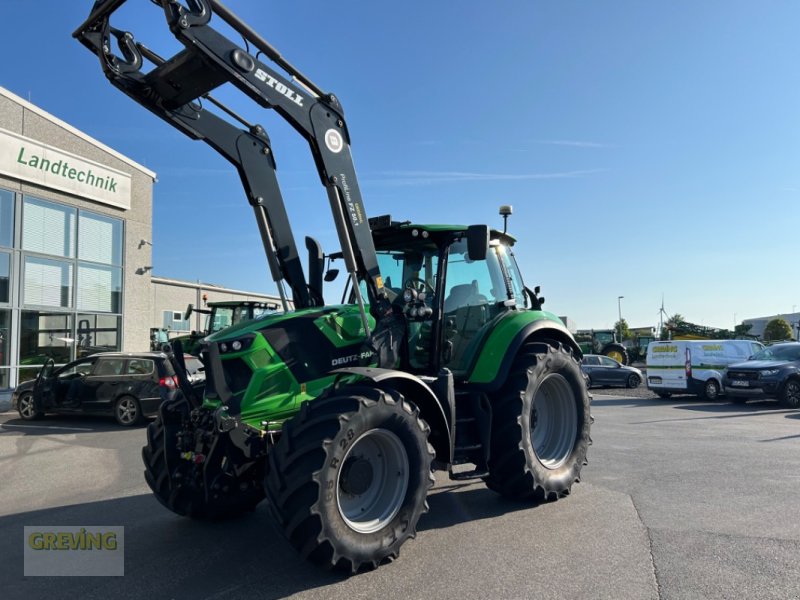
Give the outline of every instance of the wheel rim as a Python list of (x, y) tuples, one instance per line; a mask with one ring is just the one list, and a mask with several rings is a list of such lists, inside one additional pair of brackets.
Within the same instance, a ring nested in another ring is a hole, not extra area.
[(633, 374), (629, 377), (628, 384), (630, 388), (634, 388), (638, 386), (639, 384), (639, 379), (637, 375)]
[(706, 396), (710, 399), (716, 398), (718, 392), (716, 384), (712, 379), (706, 383), (705, 393), (706, 391)]
[(800, 405), (800, 385), (796, 382), (790, 382), (787, 384), (786, 393), (787, 403), (792, 406), (796, 406)]
[(402, 506), (409, 483), (409, 462), (407, 453), (399, 437), (392, 432), (382, 429), (374, 429), (363, 434), (354, 442), (344, 458), (337, 479), (337, 503), (340, 514), (349, 527), (359, 533), (370, 533), (380, 530), (394, 518)]
[(133, 423), (136, 419), (138, 412), (136, 402), (132, 399), (126, 399), (121, 400), (118, 405), (118, 417), (121, 422), (127, 424)]
[(20, 398), (19, 403), (19, 410), (21, 414), (24, 418), (32, 418), (35, 414), (35, 408), (32, 395), (25, 395)]
[(617, 361), (618, 362), (623, 363), (623, 357), (622, 353), (616, 350), (612, 350), (608, 352), (607, 356)]
[(573, 391), (568, 381), (559, 374), (551, 374), (544, 378), (536, 390), (533, 402), (531, 420), (531, 437), (533, 449), (540, 462), (548, 469), (556, 469), (565, 463), (572, 452), (578, 435), (577, 426), (578, 413)]

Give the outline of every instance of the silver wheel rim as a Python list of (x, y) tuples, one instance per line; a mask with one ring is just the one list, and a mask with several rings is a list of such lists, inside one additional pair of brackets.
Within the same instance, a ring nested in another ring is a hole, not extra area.
[(717, 390), (715, 382), (711, 379), (706, 385), (706, 396), (712, 399), (717, 396)]
[(117, 408), (119, 420), (124, 424), (128, 424), (132, 423), (136, 420), (138, 411), (137, 409), (136, 402), (132, 399), (125, 398), (120, 401)]
[(35, 414), (35, 408), (32, 395), (28, 394), (21, 397), (19, 401), (19, 410), (21, 414), (24, 418), (32, 418)]
[(361, 435), (352, 445), (342, 461), (342, 465), (337, 477), (337, 490), (336, 499), (340, 514), (349, 527), (359, 533), (368, 534), (382, 529), (396, 516), (404, 501), (409, 482), (409, 462), (407, 453), (399, 437), (393, 433), (384, 429), (374, 429)]
[(800, 384), (793, 382), (789, 382), (787, 385), (787, 392), (786, 394), (788, 403), (793, 406), (800, 405)]
[(561, 374), (550, 374), (543, 379), (536, 390), (533, 400), (531, 419), (531, 439), (534, 452), (542, 465), (549, 469), (556, 469), (563, 465), (571, 454), (578, 435), (577, 427), (578, 413), (574, 393), (568, 381)]

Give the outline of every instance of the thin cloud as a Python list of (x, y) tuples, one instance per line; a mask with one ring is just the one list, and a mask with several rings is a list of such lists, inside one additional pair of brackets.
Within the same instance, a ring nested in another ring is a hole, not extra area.
[(572, 147), (583, 148), (612, 148), (616, 145), (606, 143), (578, 140), (535, 140), (535, 143), (540, 144)]
[(388, 185), (427, 185), (444, 183), (514, 181), (579, 178), (607, 171), (605, 169), (588, 169), (556, 172), (504, 174), (451, 171), (391, 171), (381, 173), (379, 179), (372, 178), (364, 179), (364, 183)]

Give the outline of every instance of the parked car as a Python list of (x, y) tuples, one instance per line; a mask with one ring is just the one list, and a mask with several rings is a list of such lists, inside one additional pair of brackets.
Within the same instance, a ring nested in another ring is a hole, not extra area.
[(15, 389), (12, 396), (12, 404), (24, 420), (37, 420), (48, 413), (65, 414), (89, 414), (112, 415), (121, 426), (132, 426), (141, 422), (146, 417), (155, 415), (161, 402), (172, 399), (178, 391), (178, 380), (166, 354), (158, 352), (126, 353), (111, 352), (95, 354), (55, 368), (52, 358), (46, 361), (35, 380), (24, 382)]
[(755, 354), (747, 361), (729, 365), (725, 380), (726, 392), (735, 400), (743, 400), (760, 397), (776, 398), (785, 406), (792, 408), (800, 408), (800, 342), (788, 342), (769, 346)]
[(601, 355), (585, 354), (582, 359), (581, 368), (587, 378), (588, 386), (622, 386), (630, 388), (637, 388), (643, 380), (643, 374), (639, 369), (623, 365), (617, 361), (607, 356)]

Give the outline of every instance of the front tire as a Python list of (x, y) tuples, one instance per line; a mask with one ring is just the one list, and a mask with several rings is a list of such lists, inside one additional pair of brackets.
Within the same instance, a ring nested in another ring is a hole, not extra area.
[[(249, 469), (230, 469), (226, 472), (221, 471), (223, 462), (235, 462), (224, 453), (214, 455), (214, 450), (206, 458), (204, 467), (207, 471), (212, 464), (216, 475), (207, 482), (199, 466), (182, 457), (178, 445), (180, 436), (194, 436), (188, 431), (189, 413), (185, 400), (162, 403), (157, 418), (147, 426), (147, 443), (142, 449), (142, 457), (145, 468), (144, 475), (146, 482), (159, 502), (169, 510), (179, 515), (201, 520), (220, 520), (239, 516), (251, 512), (264, 497), (262, 482), (263, 476), (263, 461), (251, 465)], [(224, 444), (213, 443), (214, 448), (224, 449)], [(209, 451), (203, 446), (202, 451)]]
[(508, 497), (539, 502), (558, 499), (569, 493), (586, 461), (591, 426), (590, 401), (578, 364), (570, 353), (560, 345), (556, 347), (543, 343), (534, 343), (525, 347), (515, 361), (506, 383), (494, 398), (489, 473), (485, 480), (487, 486), (494, 491)]
[(44, 415), (44, 413), (36, 408), (33, 394), (30, 392), (25, 392), (19, 398), (17, 404), (18, 413), (23, 420), (30, 421), (41, 419)]
[(321, 566), (356, 572), (363, 568), (373, 568), (385, 560), (396, 558), (403, 543), (415, 535), (418, 520), (427, 509), (426, 495), (434, 481), (431, 472), (433, 450), (428, 442), (429, 427), (420, 418), (417, 410), (397, 392), (369, 387), (354, 387), (341, 390), (339, 394), (304, 403), (299, 414), (285, 424), (280, 438), (270, 455), (270, 465), (265, 486), (273, 513), (286, 537), (304, 557)]
[(633, 372), (627, 379), (626, 384), (627, 388), (632, 389), (636, 388), (640, 385), (641, 381), (640, 377)]
[(702, 394), (702, 398), (708, 401), (716, 401), (719, 397), (720, 391), (720, 387), (716, 380), (710, 379), (705, 382)]
[(792, 379), (787, 381), (782, 390), (780, 397), (780, 401), (782, 405), (788, 408), (796, 408), (800, 407), (800, 380)]

